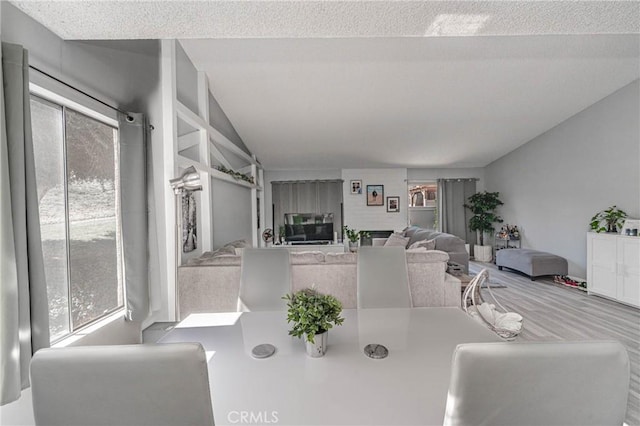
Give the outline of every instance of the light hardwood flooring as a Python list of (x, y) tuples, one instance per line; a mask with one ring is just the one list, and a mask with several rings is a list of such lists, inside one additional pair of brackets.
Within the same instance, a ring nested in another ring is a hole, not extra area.
[[(505, 284), (505, 288), (492, 289), (493, 293), (501, 304), (511, 311), (519, 313), (523, 316), (523, 331), (515, 341), (600, 340), (618, 340), (627, 348), (631, 365), (631, 376), (629, 397), (626, 421), (628, 425), (640, 425), (640, 310), (597, 296), (588, 296), (585, 292), (554, 283), (551, 278), (542, 278), (532, 281), (527, 277), (508, 270), (499, 271), (495, 265), (486, 263), (470, 262), (470, 275), (474, 275), (484, 268), (488, 268), (490, 275), (490, 282)], [(485, 300), (490, 299), (486, 289), (481, 291)]]

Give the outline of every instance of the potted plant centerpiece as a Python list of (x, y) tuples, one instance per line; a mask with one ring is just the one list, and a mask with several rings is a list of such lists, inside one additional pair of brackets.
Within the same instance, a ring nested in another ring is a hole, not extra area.
[(624, 221), (627, 217), (627, 213), (619, 209), (614, 205), (605, 210), (599, 212), (591, 218), (590, 226), (592, 230), (598, 233), (603, 232), (618, 232), (618, 228), (622, 227)]
[(493, 223), (503, 223), (502, 218), (496, 214), (495, 209), (499, 206), (504, 204), (499, 198), (499, 192), (490, 192), (484, 191), (473, 195), (468, 198), (468, 202), (463, 206), (470, 209), (473, 214), (469, 222), (469, 229), (477, 232), (477, 245), (474, 246), (474, 254), (475, 260), (483, 262), (490, 262), (492, 259), (492, 248), (488, 245), (484, 246), (484, 237), (486, 232), (493, 232), (495, 229)]
[(304, 337), (307, 354), (311, 357), (320, 357), (324, 355), (326, 351), (328, 336), (328, 330), (335, 325), (341, 325), (345, 319), (340, 316), (342, 309), (342, 304), (334, 296), (319, 293), (313, 289), (307, 288), (292, 294), (288, 294), (283, 297), (287, 302), (288, 311), (287, 316), (287, 322), (293, 323), (293, 328), (289, 331), (289, 335), (299, 337)]
[(367, 238), (370, 236), (370, 233), (366, 231), (357, 231), (354, 229), (352, 229), (345, 225), (343, 229), (349, 241), (349, 250), (352, 252), (356, 252), (358, 247), (359, 242), (362, 237)]

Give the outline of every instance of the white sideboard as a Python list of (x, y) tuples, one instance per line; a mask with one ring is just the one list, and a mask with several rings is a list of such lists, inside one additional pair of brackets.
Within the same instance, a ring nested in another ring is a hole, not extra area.
[(589, 232), (587, 236), (587, 279), (588, 293), (607, 297), (636, 307), (640, 307), (640, 237), (628, 236), (613, 234)]

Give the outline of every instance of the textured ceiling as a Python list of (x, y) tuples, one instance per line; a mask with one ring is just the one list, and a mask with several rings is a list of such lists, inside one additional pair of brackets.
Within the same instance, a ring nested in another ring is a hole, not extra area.
[(526, 1), (477, 2), (473, 1), (111, 1), (34, 1), (11, 2), (64, 39), (179, 39), (196, 67), (208, 76), (213, 93), (248, 147), (255, 153), (267, 169), (379, 167), (472, 167), (485, 165), (544, 132), (639, 77), (640, 52), (640, 2)]
[(636, 1), (611, 2), (549, 1), (495, 1), (491, 2), (457, 1), (253, 1), (204, 0), (192, 1), (165, 0), (147, 1), (141, 0), (119, 1), (12, 0), (11, 2), (64, 39), (151, 39), (174, 38), (247, 38), (416, 37), (440, 35), (537, 35), (564, 34), (624, 34), (640, 32), (640, 4)]

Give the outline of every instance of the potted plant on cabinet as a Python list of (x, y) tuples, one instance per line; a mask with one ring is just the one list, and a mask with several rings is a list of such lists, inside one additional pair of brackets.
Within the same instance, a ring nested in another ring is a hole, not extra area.
[(358, 247), (359, 242), (362, 237), (366, 238), (369, 237), (370, 233), (366, 231), (357, 231), (354, 229), (352, 229), (345, 225), (343, 229), (349, 241), (349, 250), (352, 252), (356, 252)]
[(293, 327), (288, 334), (299, 338), (304, 336), (307, 354), (311, 357), (320, 357), (324, 355), (326, 351), (328, 336), (328, 330), (334, 326), (341, 325), (345, 319), (340, 316), (342, 309), (342, 304), (333, 296), (319, 293), (313, 289), (307, 288), (292, 294), (288, 294), (283, 297), (287, 302), (288, 311), (287, 314), (287, 322), (293, 322)]
[(618, 228), (622, 226), (627, 216), (626, 212), (619, 209), (614, 205), (605, 210), (599, 212), (591, 218), (590, 226), (592, 230), (598, 233), (603, 232), (618, 232)]
[(484, 245), (484, 234), (495, 230), (493, 223), (503, 223), (502, 218), (496, 214), (495, 210), (499, 206), (504, 204), (499, 198), (499, 192), (490, 192), (484, 191), (473, 195), (468, 198), (468, 202), (463, 206), (470, 209), (473, 214), (469, 222), (469, 229), (477, 232), (477, 245), (474, 246), (474, 254), (475, 260), (483, 262), (490, 262), (492, 259), (492, 249), (490, 245)]

